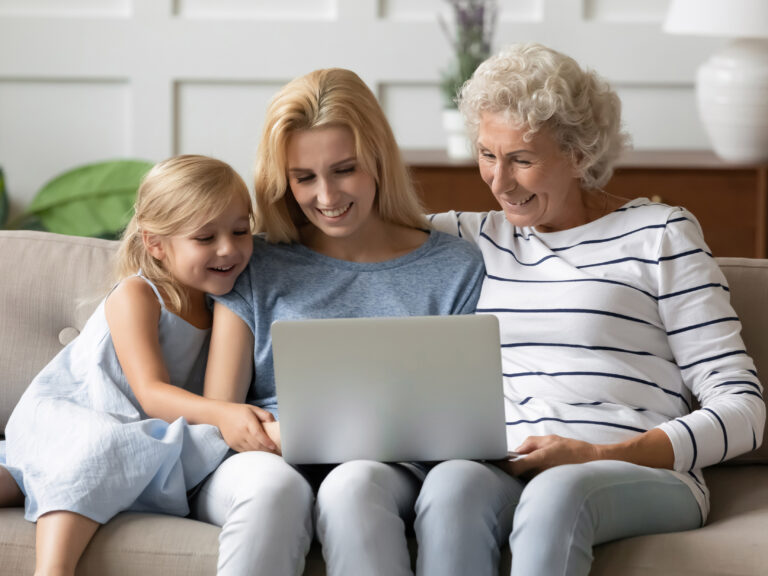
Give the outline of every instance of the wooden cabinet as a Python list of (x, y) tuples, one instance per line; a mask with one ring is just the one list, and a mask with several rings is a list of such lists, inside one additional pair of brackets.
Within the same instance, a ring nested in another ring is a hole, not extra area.
[[(766, 221), (768, 217), (768, 165), (736, 165), (725, 163), (710, 152), (656, 151), (636, 151), (629, 154), (618, 166), (612, 179), (605, 188), (609, 193), (626, 198), (646, 197), (672, 205), (684, 206), (692, 212), (701, 223), (707, 242), (715, 256), (767, 257), (768, 239)], [(479, 211), (498, 209), (498, 205), (481, 179), (474, 161), (452, 161), (441, 151), (406, 151), (404, 155), (427, 209), (431, 212), (450, 210)]]

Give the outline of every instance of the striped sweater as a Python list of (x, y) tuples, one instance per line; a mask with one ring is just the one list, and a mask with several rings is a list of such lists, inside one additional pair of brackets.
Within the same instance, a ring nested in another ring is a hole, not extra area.
[(756, 448), (762, 439), (765, 414), (762, 391), (752, 359), (747, 355), (740, 333), (741, 326), (730, 303), (728, 286), (706, 245), (697, 219), (685, 210), (638, 198), (600, 219), (575, 228), (549, 233), (512, 226), (501, 213), (447, 213), (431, 216), (434, 228), (461, 236), (481, 248), (487, 271), (476, 312), (496, 314), (500, 320), (508, 444), (512, 450), (530, 435), (556, 434), (597, 444), (619, 442), (658, 426), (671, 440), (675, 453), (674, 471), (692, 490), (706, 519), (709, 495), (700, 469)]

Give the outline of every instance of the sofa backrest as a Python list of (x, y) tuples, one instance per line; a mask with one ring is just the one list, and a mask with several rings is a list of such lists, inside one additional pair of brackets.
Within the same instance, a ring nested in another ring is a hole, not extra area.
[(109, 288), (117, 242), (91, 238), (74, 237), (34, 231), (0, 231), (0, 431), (4, 432), (8, 417), (26, 387), (40, 370), (78, 333)]
[[(768, 259), (732, 258), (717, 258), (718, 263), (727, 278), (731, 295), (731, 302), (742, 324), (742, 335), (747, 351), (754, 360), (759, 378), (764, 389), (763, 395), (764, 399), (768, 389), (768, 326)], [(731, 463), (768, 463), (768, 426), (764, 432), (762, 446), (755, 451), (743, 455), (731, 461)]]
[[(33, 231), (0, 231), (0, 371), (0, 432), (4, 430), (10, 413), (28, 384), (52, 357), (77, 334), (109, 288), (117, 242), (98, 239), (65, 236)], [(729, 282), (733, 305), (742, 321), (744, 340), (761, 376), (768, 372), (768, 260), (737, 258), (719, 258), (719, 263)], [(768, 446), (764, 440), (762, 448), (741, 457), (737, 461), (768, 463)]]

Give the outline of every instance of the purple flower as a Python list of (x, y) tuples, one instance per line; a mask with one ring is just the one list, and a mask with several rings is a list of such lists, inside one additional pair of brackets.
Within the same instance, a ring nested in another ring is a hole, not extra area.
[(438, 21), (453, 49), (455, 59), (451, 66), (443, 72), (442, 85), (448, 106), (453, 104), (458, 91), (465, 81), (469, 79), (478, 65), (490, 56), (493, 33), (495, 28), (497, 15), (497, 0), (446, 0), (451, 7), (453, 14), (454, 28), (450, 28), (445, 18), (439, 13)]

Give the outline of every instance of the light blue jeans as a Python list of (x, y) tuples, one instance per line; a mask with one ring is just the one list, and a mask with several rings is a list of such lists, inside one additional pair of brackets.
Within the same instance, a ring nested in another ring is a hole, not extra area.
[(219, 575), (301, 575), (312, 536), (313, 515), (329, 576), (407, 576), (413, 574), (407, 544), (407, 533), (412, 522), (419, 545), (416, 572), (419, 576), (498, 576), (500, 549), (509, 538), (513, 576), (548, 575), (588, 575), (592, 561), (592, 547), (603, 542), (643, 534), (686, 530), (701, 526), (700, 510), (689, 488), (669, 472), (610, 460), (556, 467), (538, 475), (527, 484), (489, 464), (459, 460), (440, 463), (429, 471), (422, 485), (417, 475), (404, 466), (368, 461), (349, 462), (336, 467), (321, 481), (316, 501), (308, 478), (280, 458), (269, 453), (251, 452), (232, 456), (206, 481), (192, 503), (192, 516), (224, 527), (220, 536)]
[(497, 576), (498, 572), (499, 550), (508, 536), (512, 557), (512, 576), (587, 576), (592, 563), (592, 546), (612, 540), (645, 534), (686, 530), (699, 527), (702, 522), (699, 507), (689, 488), (669, 471), (644, 467), (617, 461), (601, 461), (556, 467), (539, 474), (526, 484), (488, 464), (464, 461), (450, 461), (439, 464), (428, 473), (417, 502), (415, 527), (419, 545), (417, 573), (424, 576), (477, 575)]

